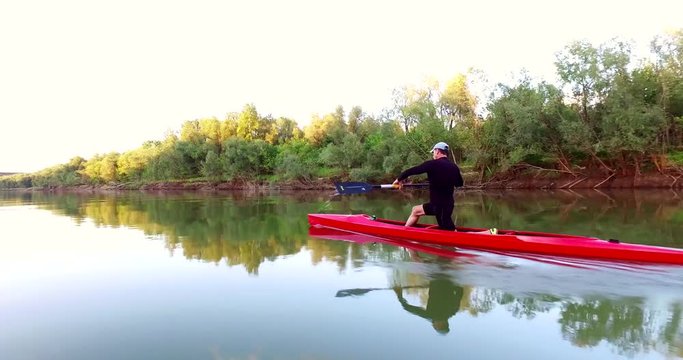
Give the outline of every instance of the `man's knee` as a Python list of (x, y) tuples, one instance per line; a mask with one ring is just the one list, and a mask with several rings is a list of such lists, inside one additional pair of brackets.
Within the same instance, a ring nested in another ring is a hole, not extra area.
[(412, 215), (419, 216), (425, 215), (424, 209), (422, 205), (417, 205), (412, 208)]

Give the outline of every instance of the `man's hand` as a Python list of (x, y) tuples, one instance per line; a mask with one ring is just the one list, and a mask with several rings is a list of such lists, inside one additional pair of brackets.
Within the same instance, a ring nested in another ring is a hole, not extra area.
[(397, 179), (391, 184), (394, 186), (394, 187), (399, 189), (400, 190), (402, 189), (403, 185), (403, 183)]

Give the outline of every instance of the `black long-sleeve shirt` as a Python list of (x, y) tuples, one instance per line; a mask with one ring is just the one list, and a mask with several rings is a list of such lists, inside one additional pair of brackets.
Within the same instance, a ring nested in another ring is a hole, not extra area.
[(397, 179), (401, 181), (412, 175), (427, 173), (429, 183), (430, 195), (430, 202), (434, 204), (454, 204), (453, 192), (455, 187), (460, 187), (464, 184), (459, 167), (444, 157), (434, 160), (429, 160), (417, 166), (408, 169), (402, 172)]

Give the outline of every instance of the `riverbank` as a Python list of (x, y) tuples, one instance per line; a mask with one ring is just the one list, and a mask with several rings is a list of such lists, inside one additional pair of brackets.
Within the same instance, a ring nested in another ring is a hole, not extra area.
[[(483, 182), (479, 181), (475, 173), (464, 173), (465, 185), (464, 190), (471, 189), (619, 189), (678, 189), (683, 188), (682, 174), (677, 175), (656, 173), (643, 174), (638, 176), (613, 174), (574, 175), (564, 173), (542, 172), (526, 172), (519, 174), (509, 174)], [(130, 191), (158, 192), (175, 191), (215, 192), (228, 191), (256, 191), (271, 190), (294, 191), (334, 191), (333, 179), (320, 178), (312, 181), (292, 181), (273, 183), (269, 182), (243, 181), (216, 182), (212, 181), (172, 181), (148, 183), (114, 183), (98, 185), (58, 186), (44, 188), (13, 189), (21, 191), (113, 192)], [(392, 181), (387, 180), (381, 183), (387, 183)]]
[(479, 188), (496, 189), (610, 189), (658, 189), (683, 188), (683, 180), (680, 179), (682, 175), (673, 175), (657, 173), (634, 175), (603, 174), (587, 175), (554, 174), (550, 176), (548, 174), (542, 175), (533, 175), (529, 174), (490, 181), (477, 185)]

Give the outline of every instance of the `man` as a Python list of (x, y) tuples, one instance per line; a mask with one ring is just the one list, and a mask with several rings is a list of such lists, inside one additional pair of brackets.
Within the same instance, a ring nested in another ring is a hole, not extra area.
[(428, 203), (414, 206), (408, 219), (404, 226), (412, 226), (416, 224), (421, 216), (426, 215), (435, 216), (440, 228), (446, 230), (455, 230), (455, 225), (452, 220), (452, 214), (454, 207), (454, 198), (453, 196), (454, 188), (463, 186), (463, 181), (459, 167), (448, 159), (449, 146), (443, 142), (439, 142), (433, 146), (431, 151), (433, 159), (406, 170), (400, 174), (393, 184), (401, 187), (404, 180), (410, 176), (425, 173), (427, 173), (429, 183), (430, 199)]

